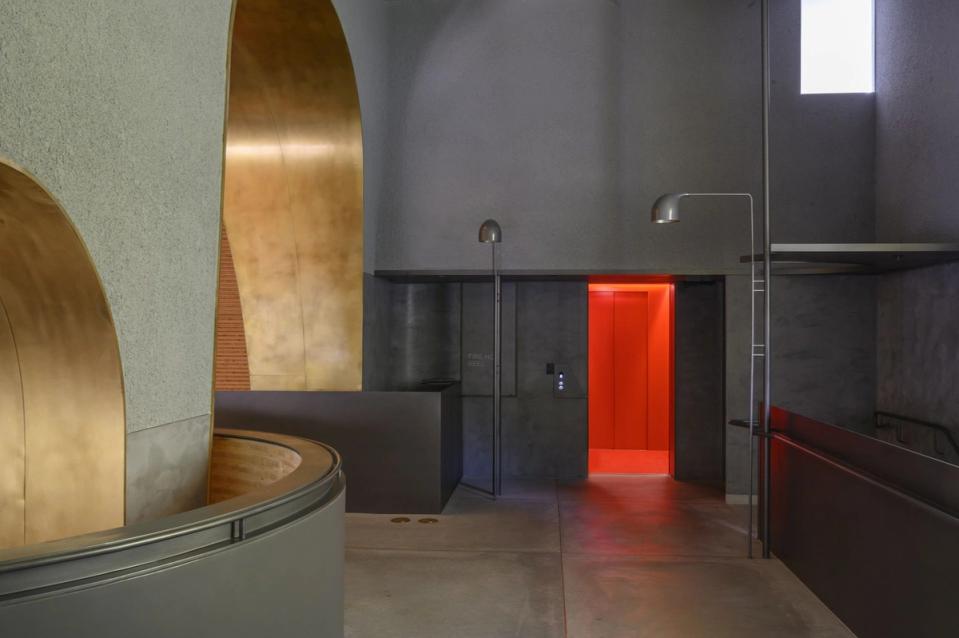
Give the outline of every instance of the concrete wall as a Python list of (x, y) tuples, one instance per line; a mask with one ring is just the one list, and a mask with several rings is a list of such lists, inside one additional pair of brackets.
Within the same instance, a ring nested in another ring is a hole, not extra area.
[(141, 0), (120, 3), (98, 0), (75, 4), (41, 0), (33, 2), (3, 2), (0, 9), (0, 154), (32, 173), (61, 202), (85, 242), (102, 279), (117, 327), (125, 383), (127, 428), (128, 520), (139, 520), (197, 504), (204, 484), (209, 423), (226, 53), (231, 1)]
[[(719, 3), (706, 0), (648, 0), (626, 3), (586, 0), (536, 0), (521, 3), (502, 0), (486, 2), (390, 2), (390, 69), (387, 161), (376, 266), (379, 270), (485, 268), (487, 253), (474, 243), (475, 227), (490, 215), (504, 226), (503, 267), (520, 269), (619, 270), (714, 274), (735, 270), (738, 256), (747, 250), (745, 212), (741, 202), (687, 202), (691, 223), (656, 229), (648, 223), (648, 208), (658, 195), (669, 190), (727, 190), (760, 192), (759, 3)], [(874, 101), (872, 96), (799, 96), (799, 0), (776, 3), (772, 20), (774, 237), (790, 241), (861, 241), (873, 238)]]
[(885, 276), (879, 284), (878, 343), (878, 409), (947, 426), (959, 434), (959, 402), (955, 397), (956, 381), (959, 376), (959, 265), (954, 264)]
[(874, 240), (875, 171), (875, 94), (802, 95), (800, 91), (801, 23), (801, 0), (770, 2), (770, 59), (773, 82), (770, 118), (771, 140), (771, 166), (772, 228), (773, 242), (868, 242)]
[(677, 480), (700, 481), (722, 486), (725, 474), (724, 377), (724, 294), (722, 281), (682, 282), (675, 286), (675, 376), (674, 475)]
[[(920, 0), (915, 2), (877, 1), (877, 234), (882, 241), (921, 241), (946, 242), (959, 240), (959, 126), (959, 83), (956, 79), (956, 62), (959, 58), (959, 41), (955, 36), (959, 23), (959, 4), (945, 0)], [(950, 426), (959, 434), (959, 408), (953, 393), (959, 370), (959, 266), (949, 265), (883, 277), (879, 285), (878, 328), (878, 409)]]
[(384, 204), (383, 200), (387, 142), (387, 92), (389, 67), (387, 9), (388, 4), (382, 0), (332, 0), (340, 20), (351, 55), (359, 94), (363, 132), (364, 178), (364, 272), (372, 273), (375, 267), (377, 236), (379, 213)]
[[(782, 276), (774, 278), (772, 317), (772, 384), (774, 405), (817, 419), (865, 433), (871, 433), (876, 400), (877, 276)], [(726, 285), (726, 419), (745, 419), (748, 414), (749, 314), (749, 283), (747, 277), (728, 277)], [(747, 493), (746, 452), (747, 438), (743, 429), (727, 425), (726, 474), (726, 494), (743, 494)], [(756, 401), (761, 401), (761, 366), (757, 366)], [(763, 311), (760, 303), (757, 314)]]
[(959, 24), (959, 4), (950, 0), (877, 0), (876, 22), (877, 106), (877, 233), (880, 241), (959, 241), (959, 189), (956, 178), (959, 168), (959, 128), (956, 124), (959, 107), (959, 84), (956, 80), (956, 63), (959, 58), (959, 40), (955, 37)]

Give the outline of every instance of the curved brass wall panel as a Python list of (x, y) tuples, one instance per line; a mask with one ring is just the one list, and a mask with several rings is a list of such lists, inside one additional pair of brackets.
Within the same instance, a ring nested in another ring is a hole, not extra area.
[(34, 543), (124, 525), (125, 433), (122, 377), (116, 335), (109, 309), (97, 275), (80, 237), (61, 208), (34, 180), (13, 167), (0, 162), (0, 300), (5, 313), (0, 319), (0, 494), (2, 511), (0, 536), (6, 544)]
[(224, 221), (230, 241), (241, 301), (252, 390), (297, 389), (354, 390), (361, 387), (363, 222), (362, 217), (362, 140), (358, 95), (350, 56), (340, 22), (329, 0), (237, 0), (232, 45), (224, 185)]

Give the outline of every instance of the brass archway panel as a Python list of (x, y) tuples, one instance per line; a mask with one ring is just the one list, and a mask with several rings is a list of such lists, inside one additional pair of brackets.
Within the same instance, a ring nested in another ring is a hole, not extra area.
[[(0, 163), (0, 296), (7, 321), (0, 321), (0, 430), (3, 434), (0, 461), (2, 508), (22, 506), (20, 542), (33, 543), (124, 525), (125, 435), (123, 391), (118, 347), (113, 322), (96, 271), (74, 227), (55, 201), (33, 179), (13, 167)], [(6, 528), (14, 517), (5, 514), (2, 520)], [(19, 450), (15, 429), (21, 430)], [(4, 532), (4, 540), (16, 539)]]
[(237, 0), (233, 30), (224, 183), (224, 221), (232, 251), (241, 302), (252, 389), (306, 389), (349, 390), (360, 389), (362, 360), (362, 272), (363, 250), (362, 190), (362, 139), (358, 96), (349, 52), (336, 12), (328, 0)]

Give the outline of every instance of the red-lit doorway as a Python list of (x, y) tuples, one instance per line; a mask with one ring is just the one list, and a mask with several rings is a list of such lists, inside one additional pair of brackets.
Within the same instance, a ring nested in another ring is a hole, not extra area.
[(589, 288), (589, 379), (588, 386), (589, 408), (589, 473), (672, 474), (673, 406), (673, 285), (665, 283), (590, 283)]

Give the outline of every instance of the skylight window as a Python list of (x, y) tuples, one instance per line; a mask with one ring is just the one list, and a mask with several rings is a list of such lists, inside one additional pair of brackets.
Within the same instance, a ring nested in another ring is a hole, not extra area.
[(801, 93), (806, 94), (849, 93), (874, 93), (874, 0), (802, 0), (801, 35)]

